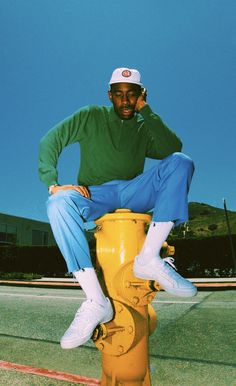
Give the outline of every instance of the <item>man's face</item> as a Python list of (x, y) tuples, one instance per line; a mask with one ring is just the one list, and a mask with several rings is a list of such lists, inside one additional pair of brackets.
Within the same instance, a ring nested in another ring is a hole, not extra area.
[(141, 94), (141, 88), (139, 85), (128, 83), (116, 83), (111, 85), (111, 89), (108, 93), (110, 101), (113, 103), (114, 109), (117, 114), (122, 120), (126, 120), (130, 119), (134, 116), (136, 103), (138, 98)]

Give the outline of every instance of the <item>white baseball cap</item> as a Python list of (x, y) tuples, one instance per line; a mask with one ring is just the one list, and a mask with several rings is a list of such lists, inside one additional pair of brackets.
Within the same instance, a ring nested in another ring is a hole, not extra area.
[(134, 69), (124, 68), (118, 68), (113, 71), (109, 84), (111, 84), (109, 85), (116, 83), (129, 83), (136, 84), (140, 86), (142, 86), (141, 80), (141, 76), (138, 70)]

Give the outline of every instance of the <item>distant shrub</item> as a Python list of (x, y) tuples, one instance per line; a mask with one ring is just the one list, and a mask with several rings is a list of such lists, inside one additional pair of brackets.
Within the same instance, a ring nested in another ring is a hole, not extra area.
[(204, 270), (204, 277), (213, 278), (218, 278), (222, 277), (226, 278), (229, 277), (234, 277), (234, 269), (232, 268), (221, 268), (223, 269), (217, 268), (209, 268)]
[[(233, 276), (233, 262), (231, 253), (229, 240), (227, 236), (212, 236), (214, 237), (187, 239), (170, 239), (168, 244), (175, 246), (175, 260), (179, 273), (186, 277), (216, 277), (219, 275)], [(236, 235), (232, 235), (233, 243), (236, 248)]]
[(67, 271), (65, 262), (58, 248), (56, 247), (41, 247), (35, 246), (31, 247), (27, 246), (18, 247), (14, 246), (2, 246), (0, 249), (0, 266), (2, 272), (10, 272), (27, 273), (31, 274), (33, 272), (41, 275), (45, 275), (52, 276), (55, 274), (63, 274)]
[(216, 230), (218, 227), (218, 225), (216, 224), (210, 224), (208, 227), (209, 230), (212, 231)]
[[(217, 236), (193, 238), (177, 238), (175, 237), (167, 239), (169, 244), (175, 246), (175, 260), (179, 273), (187, 277), (204, 277), (229, 276), (234, 274), (232, 255), (228, 236)], [(21, 273), (32, 275), (32, 272), (43, 276), (64, 277), (67, 271), (66, 263), (57, 247), (27, 247), (5, 246), (0, 248), (0, 267), (2, 273), (16, 272), (18, 277), (21, 276)], [(96, 244), (94, 238), (90, 243), (90, 249), (93, 262), (95, 261), (96, 255)], [(232, 235), (233, 244), (236, 250), (236, 235)]]
[[(17, 273), (19, 279), (22, 273), (32, 275), (32, 272), (38, 274), (42, 276), (63, 277), (67, 272), (67, 267), (65, 261), (62, 256), (57, 246), (53, 246), (49, 247), (45, 246), (0, 246), (0, 265), (1, 273), (5, 272), (6, 273), (12, 272), (13, 274)], [(94, 237), (89, 243), (92, 261), (95, 262), (96, 250), (96, 245)]]
[(204, 215), (203, 216), (210, 214), (210, 211), (206, 209), (204, 209), (201, 213), (200, 211), (200, 215)]
[(42, 275), (37, 274), (33, 273), (13, 272), (0, 272), (0, 279), (3, 280), (29, 280), (38, 279), (42, 278)]

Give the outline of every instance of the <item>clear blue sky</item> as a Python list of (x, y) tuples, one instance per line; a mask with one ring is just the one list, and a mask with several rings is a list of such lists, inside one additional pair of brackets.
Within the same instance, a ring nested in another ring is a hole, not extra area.
[[(37, 170), (38, 144), (41, 137), (56, 123), (82, 106), (89, 104), (109, 104), (107, 97), (107, 83), (114, 68), (124, 66), (138, 68), (142, 74), (142, 80), (148, 90), (148, 100), (152, 108), (181, 138), (184, 144), (184, 152), (195, 160), (196, 171), (188, 201), (196, 201), (222, 207), (222, 198), (226, 197), (229, 210), (236, 210), (236, 162), (235, 158), (236, 140), (236, 0), (149, 0), (145, 2), (137, 0), (124, 1), (98, 0), (0, 0), (0, 127), (1, 131), (0, 152), (1, 177), (0, 200), (0, 212), (42, 220), (46, 220), (45, 203), (48, 191), (38, 179)], [(66, 149), (59, 160), (60, 183), (75, 183), (79, 159), (78, 144)], [(147, 168), (154, 162), (148, 160)]]

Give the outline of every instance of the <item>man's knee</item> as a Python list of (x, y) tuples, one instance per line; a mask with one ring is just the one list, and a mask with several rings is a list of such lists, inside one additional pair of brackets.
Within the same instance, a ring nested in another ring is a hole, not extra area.
[(193, 173), (194, 169), (194, 165), (193, 161), (190, 157), (183, 153), (179, 152), (175, 152), (169, 156), (171, 161), (172, 162), (179, 168), (186, 170)]
[(51, 195), (46, 202), (47, 212), (49, 217), (53, 214), (55, 215), (58, 211), (62, 211), (63, 209), (67, 210), (66, 209), (70, 203), (72, 190), (64, 190), (66, 191), (61, 190), (63, 191), (59, 191), (56, 193)]

